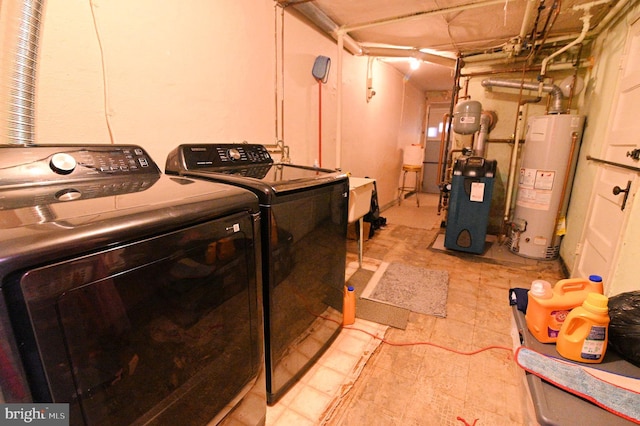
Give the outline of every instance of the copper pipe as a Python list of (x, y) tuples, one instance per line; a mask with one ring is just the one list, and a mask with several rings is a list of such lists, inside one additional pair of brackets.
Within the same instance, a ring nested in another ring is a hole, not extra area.
[[(459, 92), (460, 88), (459, 84), (461, 71), (464, 63), (461, 57), (456, 58), (456, 66), (454, 76), (454, 83), (452, 88), (451, 101), (449, 113), (445, 128), (447, 141), (446, 145), (449, 145), (451, 138), (451, 134), (453, 114), (454, 107), (458, 100)], [(445, 170), (439, 170), (442, 180), (444, 181)], [(445, 156), (449, 146), (445, 146)]]
[[(566, 198), (566, 193), (567, 189), (573, 161), (575, 151), (575, 147), (577, 143), (578, 136), (578, 132), (573, 132), (571, 139), (571, 147), (569, 157), (567, 162), (567, 166), (561, 193), (561, 197), (556, 216), (556, 228), (562, 214), (563, 206), (564, 202)], [(555, 239), (558, 237), (557, 232), (553, 234), (554, 236), (553, 246), (555, 246)]]
[(581, 53), (582, 55), (583, 44), (581, 43), (578, 51), (575, 69), (574, 70), (573, 79), (573, 83), (572, 83), (567, 106), (567, 111), (571, 112), (571, 106), (573, 99), (575, 90), (575, 86), (577, 82), (578, 74), (578, 68), (580, 61)]
[[(448, 121), (449, 113), (445, 113), (442, 120), (443, 126), (443, 130), (441, 133), (441, 137), (439, 153), (438, 160), (438, 166), (437, 170), (440, 171), (442, 170), (442, 164), (444, 153), (444, 147), (446, 142), (445, 138), (446, 128), (445, 122), (446, 124)], [(439, 187), (444, 181), (444, 174), (441, 173), (439, 176), (436, 176), (436, 183)]]
[(453, 173), (453, 164), (454, 166), (453, 155), (455, 153), (463, 153), (467, 150), (465, 149), (453, 149), (448, 153), (447, 164), (447, 173), (446, 171), (447, 178), (451, 177)]

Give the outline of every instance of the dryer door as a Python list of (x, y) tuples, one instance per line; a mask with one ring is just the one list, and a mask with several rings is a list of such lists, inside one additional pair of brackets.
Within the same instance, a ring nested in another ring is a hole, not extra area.
[(30, 324), (30, 327), (15, 327), (16, 334), (35, 401), (70, 403), (71, 424), (123, 424), (155, 422), (166, 424), (204, 424), (228, 410), (230, 404), (255, 378), (260, 367), (262, 338), (261, 301), (257, 283), (254, 235), (254, 218), (246, 212), (163, 235), (32, 270), (19, 277), (7, 288), (14, 324)]

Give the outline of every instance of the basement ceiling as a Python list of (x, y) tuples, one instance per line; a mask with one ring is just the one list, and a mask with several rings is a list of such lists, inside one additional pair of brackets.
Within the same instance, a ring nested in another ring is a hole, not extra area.
[[(352, 53), (374, 56), (389, 61), (423, 90), (452, 90), (456, 58), (460, 57), (465, 67), (487, 64), (493, 67), (512, 67), (516, 64), (538, 65), (544, 57), (575, 41), (584, 31), (584, 41), (575, 46), (586, 45), (608, 23), (635, 0), (392, 0), (276, 0), (281, 6), (292, 7), (334, 38), (342, 37), (346, 49)], [(411, 56), (422, 60), (419, 70), (411, 71), (408, 60)]]

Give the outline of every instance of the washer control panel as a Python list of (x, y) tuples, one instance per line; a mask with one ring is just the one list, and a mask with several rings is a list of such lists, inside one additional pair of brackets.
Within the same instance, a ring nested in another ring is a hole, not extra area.
[[(189, 170), (224, 168), (234, 168), (259, 165), (269, 165), (274, 162), (267, 149), (264, 145), (256, 144), (186, 144), (178, 146), (169, 156), (167, 163), (167, 169), (172, 170), (175, 168), (185, 168)], [(173, 170), (177, 172), (180, 170)]]

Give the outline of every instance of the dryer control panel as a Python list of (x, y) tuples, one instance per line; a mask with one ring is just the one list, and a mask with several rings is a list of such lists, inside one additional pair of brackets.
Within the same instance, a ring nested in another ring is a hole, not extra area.
[(143, 191), (151, 187), (161, 176), (160, 170), (143, 149), (134, 145), (95, 145), (91, 146), (69, 145), (47, 145), (17, 146), (0, 146), (0, 211), (35, 206), (46, 206), (54, 203), (119, 195)]
[(91, 146), (73, 145), (56, 145), (12, 146), (0, 146), (0, 189), (6, 189), (11, 187), (28, 185), (32, 187), (36, 184), (45, 185), (63, 182), (77, 182), (145, 175), (159, 176), (161, 172), (157, 166), (141, 147), (133, 145), (95, 145)]

